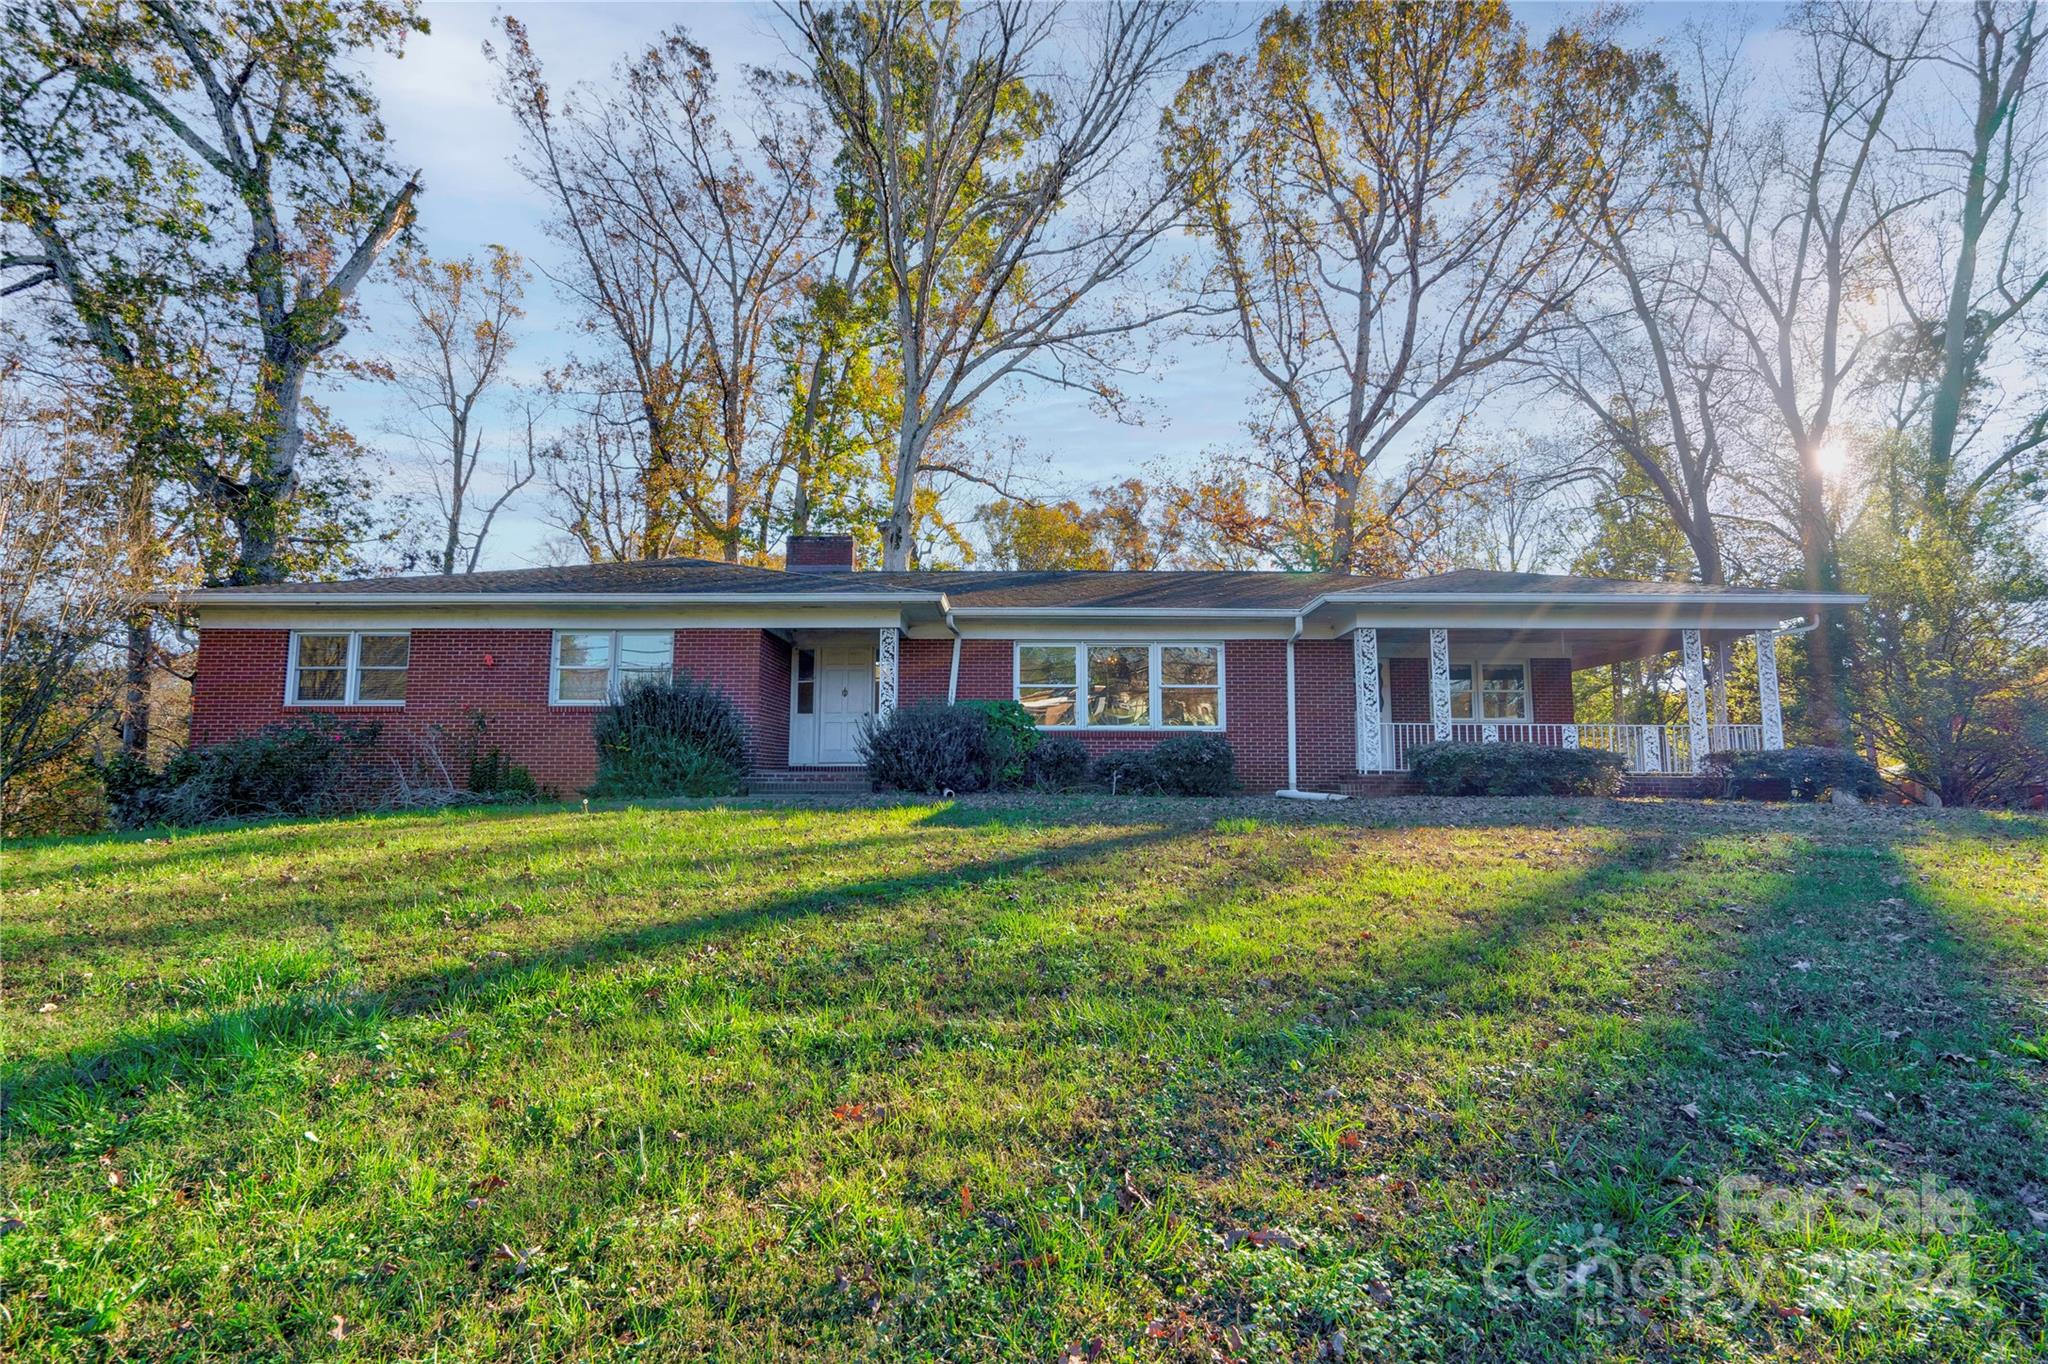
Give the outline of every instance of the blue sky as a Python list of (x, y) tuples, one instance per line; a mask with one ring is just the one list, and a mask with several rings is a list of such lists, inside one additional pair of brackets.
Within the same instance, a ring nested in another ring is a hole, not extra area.
[[(602, 78), (614, 62), (672, 25), (684, 24), (729, 80), (742, 64), (790, 64), (777, 14), (767, 3), (554, 3), (550, 4), (429, 4), (432, 33), (409, 44), (401, 60), (376, 60), (370, 68), (398, 160), (424, 173), (417, 231), (421, 245), (437, 256), (460, 256), (497, 242), (522, 253), (539, 275), (556, 261), (556, 249), (542, 231), (547, 205), (509, 163), (515, 130), (494, 97), (495, 71), (481, 53), (498, 14), (509, 11), (526, 23), (554, 85)], [(1236, 441), (1256, 393), (1230, 347), (1181, 343), (1159, 355), (1157, 378), (1132, 387), (1145, 401), (1140, 425), (1123, 424), (1095, 413), (1078, 397), (1040, 390), (1019, 392), (983, 422), (989, 440), (1019, 444), (1036, 461), (1039, 492), (1080, 491), (1159, 464), (1191, 463)], [(530, 289), (516, 367), (520, 378), (532, 378), (573, 351), (572, 315), (543, 276)], [(553, 532), (538, 518), (539, 488), (532, 488), (498, 519), (485, 566), (510, 567), (545, 561)], [(389, 454), (403, 484), (403, 445), (386, 432), (392, 407), (386, 394), (366, 386), (342, 385), (324, 395), (364, 442)], [(381, 333), (394, 327), (393, 301), (380, 284), (363, 294), (364, 317), (346, 344), (357, 355), (375, 354)], [(1645, 38), (1673, 31), (1702, 7), (1668, 4), (1642, 10), (1635, 27)], [(1263, 6), (1216, 5), (1206, 20), (1219, 37), (1255, 25)], [(1554, 24), (1567, 6), (1520, 6), (1525, 23), (1538, 32)]]

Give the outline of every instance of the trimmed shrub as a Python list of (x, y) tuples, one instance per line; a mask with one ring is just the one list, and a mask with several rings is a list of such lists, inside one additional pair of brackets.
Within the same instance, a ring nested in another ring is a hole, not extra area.
[(1709, 755), (1708, 762), (1713, 769), (1726, 772), (1728, 794), (1751, 799), (1785, 798), (1812, 802), (1838, 790), (1866, 799), (1879, 795), (1883, 787), (1877, 769), (1865, 758), (1844, 749), (1828, 747), (1798, 747), (1764, 752), (1726, 752)]
[(972, 700), (957, 703), (958, 708), (979, 712), (985, 719), (988, 730), (988, 759), (991, 775), (987, 783), (990, 787), (1013, 786), (1025, 780), (1027, 761), (1042, 738), (1029, 712), (1014, 700)]
[(1609, 795), (1619, 788), (1623, 763), (1618, 755), (1599, 750), (1556, 748), (1527, 744), (1434, 743), (1413, 749), (1409, 755), (1410, 773), (1425, 794), (1466, 796), (1577, 795)]
[(975, 706), (924, 702), (897, 708), (885, 718), (871, 723), (862, 731), (861, 752), (871, 779), (884, 786), (917, 793), (967, 792), (985, 789), (994, 783), (1008, 749), (997, 753), (989, 715)]
[(118, 827), (136, 828), (162, 824), (189, 826), (225, 820), (268, 816), (322, 814), (361, 803), (345, 794), (354, 760), (376, 741), (381, 726), (315, 713), (264, 729), (249, 736), (173, 755), (159, 772), (131, 759), (117, 759), (103, 770), (110, 817)]
[(1237, 790), (1233, 749), (1221, 735), (1182, 735), (1163, 740), (1152, 749), (1150, 756), (1160, 789), (1168, 794), (1180, 796), (1223, 796)]
[(1063, 735), (1042, 736), (1026, 758), (1024, 777), (1026, 785), (1048, 791), (1065, 791), (1079, 784), (1086, 778), (1089, 761), (1085, 747), (1074, 737)]
[(1091, 780), (1116, 795), (1157, 794), (1162, 790), (1160, 774), (1150, 750), (1111, 752), (1097, 759), (1091, 769)]
[(537, 800), (542, 794), (541, 786), (526, 767), (510, 760), (498, 745), (486, 745), (488, 717), (481, 708), (469, 711), (470, 728), (461, 745), (461, 759), (466, 769), (465, 792), (474, 797), (512, 802)]
[(741, 791), (747, 762), (745, 728), (737, 709), (724, 693), (683, 675), (667, 681), (631, 685), (597, 716), (592, 728), (598, 757), (597, 778), (585, 794), (610, 798), (731, 795)]

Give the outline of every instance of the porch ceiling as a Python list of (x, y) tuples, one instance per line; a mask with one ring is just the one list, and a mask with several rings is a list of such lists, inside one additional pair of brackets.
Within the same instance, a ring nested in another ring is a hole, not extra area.
[[(1569, 656), (1576, 670), (1678, 652), (1682, 647), (1682, 630), (1674, 627), (1643, 629), (1531, 629), (1451, 627), (1449, 637), (1454, 652), (1494, 652), (1506, 656)], [(1387, 656), (1427, 656), (1429, 630), (1424, 627), (1397, 627), (1378, 630), (1381, 652)], [(1747, 637), (1747, 631), (1704, 629), (1701, 637), (1708, 646), (1723, 640), (1733, 642)]]

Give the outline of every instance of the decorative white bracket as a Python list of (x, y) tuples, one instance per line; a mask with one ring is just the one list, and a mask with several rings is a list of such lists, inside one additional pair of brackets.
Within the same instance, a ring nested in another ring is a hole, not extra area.
[(1778, 671), (1778, 631), (1762, 630), (1756, 633), (1757, 659), (1763, 744), (1765, 750), (1782, 750), (1785, 744)]
[(1656, 773), (1662, 771), (1662, 725), (1651, 724), (1642, 727), (1641, 756), (1638, 770), (1647, 773)]
[(1568, 749), (1577, 749), (1580, 745), (1579, 729), (1575, 723), (1562, 726), (1561, 735), (1561, 747)]
[(1435, 741), (1448, 742), (1452, 736), (1448, 632), (1447, 628), (1431, 628), (1430, 633), (1430, 698)]
[(1482, 730), (1482, 742), (1490, 744), (1499, 742), (1499, 733), (1498, 726), (1491, 724), (1485, 724)]
[(1709, 741), (1709, 699), (1705, 674), (1701, 632), (1696, 629), (1686, 629), (1682, 634), (1684, 676), (1686, 688), (1690, 770), (1695, 773), (1704, 771)]
[(899, 627), (880, 627), (878, 641), (877, 694), (877, 717), (887, 719), (897, 707), (898, 693), (898, 667), (900, 632)]
[(1384, 766), (1381, 745), (1382, 707), (1378, 645), (1376, 628), (1361, 627), (1353, 631), (1356, 730), (1355, 745), (1357, 770), (1361, 772), (1379, 771)]

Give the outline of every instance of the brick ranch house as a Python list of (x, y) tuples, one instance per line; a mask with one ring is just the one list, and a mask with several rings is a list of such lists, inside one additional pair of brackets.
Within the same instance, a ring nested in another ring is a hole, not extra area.
[[(755, 786), (858, 775), (860, 730), (871, 716), (922, 700), (1017, 699), (1051, 732), (1072, 734), (1093, 754), (1148, 746), (1176, 733), (1220, 732), (1232, 743), (1246, 790), (1398, 790), (1409, 750), (1441, 738), (1604, 748), (1622, 753), (1634, 789), (1683, 794), (1709, 751), (1783, 747), (1775, 641), (1818, 603), (1853, 604), (1862, 599), (1769, 590), (1464, 570), (1409, 580), (1275, 572), (855, 572), (850, 537), (793, 537), (784, 571), (689, 559), (479, 573), (197, 590), (186, 597), (200, 634), (190, 741), (204, 747), (313, 710), (380, 721), (383, 756), (402, 765), (483, 723), (486, 739), (547, 784), (570, 794), (594, 777), (593, 713), (620, 684), (684, 673), (726, 691), (747, 721)], [(1682, 650), (1689, 714), (1679, 725), (1615, 725), (1574, 714), (1573, 671)], [(1718, 641), (1753, 635), (1759, 647), (1757, 724), (1712, 724), (1704, 658)]]

